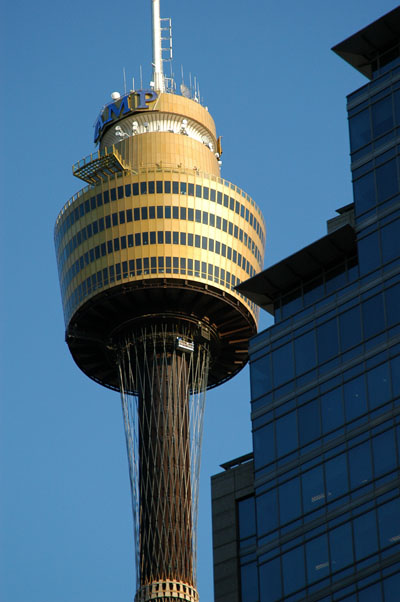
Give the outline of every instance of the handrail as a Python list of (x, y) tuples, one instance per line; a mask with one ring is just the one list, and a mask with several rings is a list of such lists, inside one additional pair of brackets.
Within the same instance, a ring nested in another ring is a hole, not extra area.
[[(239, 194), (252, 205), (257, 212), (265, 228), (266, 225), (265, 220), (258, 205), (250, 196), (241, 189), (229, 181), (222, 178), (193, 169), (183, 168), (179, 168), (171, 164), (164, 164), (157, 166), (141, 167), (131, 171), (135, 174), (142, 175), (146, 175), (156, 173), (178, 173), (203, 177), (222, 185), (233, 190)], [(119, 159), (123, 161), (118, 148), (114, 145), (101, 150), (97, 150), (73, 165), (72, 169), (73, 171), (81, 167), (104, 156), (113, 154)], [(65, 204), (59, 213), (56, 222), (57, 225), (62, 216), (68, 208), (81, 196), (91, 189), (95, 188), (96, 184), (90, 184), (73, 195)]]

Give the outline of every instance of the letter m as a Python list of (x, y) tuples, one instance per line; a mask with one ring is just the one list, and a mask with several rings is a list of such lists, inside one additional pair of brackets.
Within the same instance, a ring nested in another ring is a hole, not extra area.
[(127, 114), (130, 110), (128, 103), (128, 99), (129, 95), (125, 95), (117, 102), (120, 104), (114, 103), (108, 104), (108, 118), (107, 122), (111, 120), (113, 117), (118, 117), (122, 114)]

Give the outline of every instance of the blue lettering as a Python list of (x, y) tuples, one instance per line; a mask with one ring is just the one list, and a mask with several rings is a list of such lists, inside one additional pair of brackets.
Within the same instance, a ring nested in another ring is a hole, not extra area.
[(128, 102), (129, 95), (124, 95), (118, 102), (120, 103), (118, 107), (116, 103), (111, 103), (107, 105), (106, 110), (108, 107), (108, 120), (103, 121), (103, 125), (110, 122), (114, 117), (118, 117), (122, 114), (126, 114), (126, 113), (130, 112), (130, 108)]
[(103, 126), (103, 122), (100, 114), (95, 125), (94, 140), (95, 144), (98, 140)]
[[(148, 103), (154, 102), (158, 98), (158, 94), (152, 90), (140, 90), (132, 94), (126, 94), (116, 102), (111, 103), (106, 106), (100, 115), (99, 115), (95, 124), (94, 142), (97, 143), (105, 126), (106, 125), (122, 115), (133, 112), (136, 110), (145, 109), (149, 108)], [(138, 96), (138, 102), (137, 106), (130, 107), (128, 101), (131, 96)], [(107, 112), (107, 118), (104, 116)]]
[[(139, 97), (139, 103), (137, 107), (139, 109), (147, 109), (149, 108), (147, 104), (147, 103), (152, 102), (156, 100), (158, 96), (156, 92), (153, 90), (139, 90), (141, 91), (137, 91), (137, 93)], [(148, 96), (151, 98), (146, 98)]]

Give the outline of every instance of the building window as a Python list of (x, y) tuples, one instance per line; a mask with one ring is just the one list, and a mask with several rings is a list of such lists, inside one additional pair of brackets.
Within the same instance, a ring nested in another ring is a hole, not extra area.
[(239, 537), (240, 541), (247, 540), (252, 537), (256, 535), (256, 524), (255, 505), (255, 501), (254, 496), (237, 501), (237, 509), (239, 529)]
[(393, 128), (393, 121), (392, 98), (391, 96), (387, 96), (387, 97), (372, 105), (372, 120), (373, 136), (374, 138), (378, 137), (382, 135), (388, 131)]
[(369, 109), (367, 108), (351, 118), (349, 123), (350, 127), (350, 139), (351, 151), (353, 152), (359, 148), (367, 144), (371, 141), (371, 129), (370, 116)]

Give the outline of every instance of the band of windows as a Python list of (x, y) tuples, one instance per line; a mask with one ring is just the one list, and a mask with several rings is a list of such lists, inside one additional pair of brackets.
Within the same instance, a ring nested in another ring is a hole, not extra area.
[[(223, 285), (232, 290), (240, 283), (239, 279), (233, 274), (215, 265), (198, 260), (167, 256), (158, 256), (132, 259), (106, 267), (87, 278), (73, 290), (69, 298), (65, 303), (64, 308), (67, 323), (75, 308), (86, 298), (97, 290), (126, 278), (151, 274), (177, 274), (206, 279), (212, 282)], [(257, 315), (258, 307), (243, 295), (235, 291), (249, 307), (252, 312)]]
[(178, 231), (162, 231), (143, 232), (120, 237), (109, 240), (100, 244), (81, 255), (71, 266), (60, 280), (62, 295), (64, 296), (70, 283), (77, 274), (88, 265), (101, 257), (129, 248), (141, 246), (145, 246), (149, 244), (173, 244), (193, 247), (213, 252), (231, 261), (236, 264), (246, 272), (250, 277), (255, 275), (256, 271), (246, 258), (246, 257), (231, 247), (207, 237)]
[(212, 201), (224, 206), (244, 218), (256, 232), (264, 247), (265, 239), (263, 229), (254, 214), (241, 203), (228, 195), (209, 187), (184, 182), (159, 180), (157, 181), (143, 181), (139, 183), (128, 184), (107, 190), (92, 197), (83, 202), (67, 215), (57, 224), (55, 232), (55, 239), (57, 250), (63, 238), (71, 226), (87, 213), (111, 201), (119, 200), (127, 197), (151, 194), (181, 194)]
[[(80, 230), (71, 240), (65, 248), (62, 255), (59, 259), (58, 264), (61, 272), (66, 260), (77, 247), (89, 238), (98, 233), (117, 225), (142, 219), (151, 219), (164, 216), (168, 219), (169, 217), (185, 219), (206, 225), (215, 226), (219, 229), (232, 235), (246, 246), (252, 253), (261, 267), (262, 261), (262, 255), (253, 240), (241, 229), (221, 217), (202, 211), (184, 207), (158, 206), (149, 206), (117, 212), (100, 219)], [(179, 244), (178, 237), (180, 233), (174, 230), (171, 242), (171, 231), (157, 231), (157, 242), (156, 238), (156, 231), (132, 234), (128, 235), (128, 246), (133, 247), (133, 236), (135, 240), (135, 246), (160, 243), (170, 243)], [(182, 240), (192, 240), (194, 235), (196, 241), (201, 236), (190, 233), (180, 232), (181, 244), (187, 244)], [(208, 250), (213, 251), (214, 239), (209, 239)], [(193, 243), (188, 242), (189, 246), (193, 246)], [(201, 244), (195, 244), (199, 249)], [(201, 248), (205, 248), (203, 243)]]
[[(331, 584), (345, 583), (345, 578), (354, 574), (354, 565), (365, 570), (368, 566), (369, 572), (364, 573), (369, 578), (348, 583), (345, 589), (336, 589), (336, 599), (343, 602), (372, 600), (382, 602), (380, 583), (375, 583), (367, 589), (360, 589), (376, 579), (376, 569), (384, 566), (385, 559), (398, 557), (398, 542), (397, 519), (399, 512), (399, 489), (395, 488), (379, 497), (356, 507), (352, 501), (351, 510), (341, 514), (339, 519), (332, 514), (322, 528), (310, 530), (298, 536), (293, 542), (293, 546), (276, 541), (269, 551), (260, 558), (260, 584), (268, 584), (268, 591), (274, 600), (282, 599), (283, 591), (287, 599), (307, 599), (309, 591), (320, 591)], [(384, 598), (388, 602), (397, 600), (398, 581), (398, 571), (390, 591), (394, 593)], [(285, 498), (291, 502), (298, 500), (297, 492), (286, 492)], [(383, 573), (387, 577), (393, 569), (393, 565), (389, 565)], [(271, 514), (270, 509), (275, 507), (272, 500), (265, 515)], [(356, 585), (359, 596), (354, 593), (346, 597), (341, 596), (355, 591)], [(257, 515), (261, 515), (261, 508), (257, 507)], [(329, 596), (324, 600), (334, 600), (334, 596)], [(323, 509), (319, 508), (319, 513), (323, 516)], [(290, 528), (281, 530), (285, 534)], [(292, 567), (296, 567), (295, 575)], [(267, 541), (273, 540), (273, 535)], [(346, 541), (345, 552), (343, 545)]]

